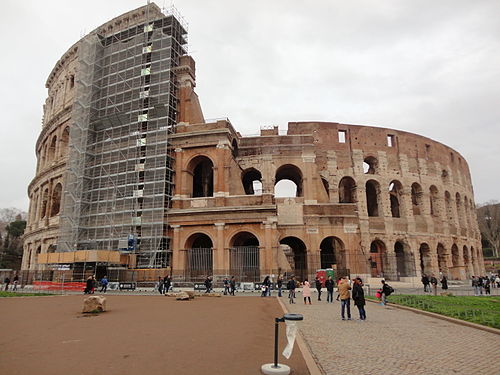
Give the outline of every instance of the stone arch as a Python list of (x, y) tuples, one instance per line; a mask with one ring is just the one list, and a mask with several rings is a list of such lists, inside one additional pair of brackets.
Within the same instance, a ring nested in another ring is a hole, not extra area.
[(54, 244), (50, 244), (47, 249), (47, 253), (55, 253), (57, 249), (57, 246)]
[(366, 174), (376, 174), (378, 171), (378, 159), (373, 156), (368, 156), (364, 159), (363, 164), (363, 172)]
[(346, 176), (340, 180), (339, 187), (339, 203), (354, 203), (357, 201), (356, 196), (356, 182), (352, 177)]
[(386, 265), (386, 261), (387, 249), (385, 244), (381, 239), (377, 239), (372, 241), (370, 245), (370, 257), (369, 257), (371, 272), (371, 277), (384, 277), (384, 269)]
[(337, 237), (333, 236), (328, 236), (321, 241), (320, 248), (320, 268), (323, 269), (331, 268), (335, 264), (338, 270), (340, 269), (344, 270), (347, 268), (346, 261), (345, 250), (345, 246), (342, 240)]
[(380, 193), (380, 184), (375, 180), (368, 180), (365, 185), (366, 191), (367, 212), (369, 217), (376, 217), (381, 216)]
[(50, 217), (56, 216), (60, 213), (61, 203), (62, 191), (62, 187), (61, 183), (57, 183), (52, 192), (51, 199), (51, 206)]
[(291, 273), (295, 275), (299, 281), (301, 281), (308, 277), (307, 258), (307, 249), (305, 244), (300, 238), (293, 236), (287, 236), (282, 238), (279, 242), (283, 251), (284, 252), (290, 266)]
[(191, 184), (191, 193), (192, 197), (212, 197), (214, 192), (214, 175), (213, 171), (214, 165), (211, 159), (204, 155), (198, 155), (190, 160), (187, 169), (191, 177), (190, 186)]
[(47, 152), (47, 162), (49, 162), (49, 163), (55, 160), (56, 155), (57, 143), (57, 137), (55, 134), (51, 139)]
[(438, 243), (437, 247), (438, 267), (439, 272), (440, 272), (444, 275), (449, 278), (449, 274), (448, 261), (449, 256), (448, 252), (445, 247), (442, 243)]
[(454, 218), (452, 205), (451, 200), (451, 194), (447, 191), (445, 191), (445, 198), (446, 214), (446, 218), (451, 226), (452, 223), (453, 225), (453, 222)]
[(41, 204), (40, 217), (42, 219), (46, 217), (48, 213), (49, 195), (49, 189), (47, 188), (45, 188), (42, 195), (42, 200)]
[(245, 282), (255, 282), (260, 280), (260, 256), (259, 241), (256, 235), (247, 231), (240, 231), (233, 235), (229, 242), (230, 262), (230, 275), (235, 276), (238, 281)]
[(412, 203), (413, 215), (420, 215), (423, 213), (422, 210), (422, 203), (423, 194), (422, 187), (417, 183), (413, 183), (411, 186), (411, 197)]
[(420, 262), (420, 266), (422, 275), (426, 275), (429, 276), (433, 273), (432, 266), (432, 259), (430, 247), (427, 243), (421, 243), (419, 248)]
[(403, 187), (401, 183), (397, 180), (393, 180), (389, 185), (389, 196), (390, 200), (391, 210), (392, 217), (398, 218), (401, 217), (402, 212), (402, 208), (400, 203), (401, 197), (403, 193)]
[(436, 186), (435, 185), (431, 185), (429, 189), (429, 193), (430, 211), (431, 216), (438, 217), (439, 215), (439, 192)]
[(203, 281), (208, 276), (213, 275), (213, 242), (210, 236), (201, 232), (197, 232), (190, 235), (185, 242), (185, 278), (192, 281)]
[(451, 247), (451, 257), (452, 265), (451, 276), (455, 279), (459, 279), (461, 278), (460, 271), (461, 266), (460, 261), (460, 256), (458, 246), (454, 243)]
[[(301, 171), (297, 166), (290, 164), (285, 164), (278, 168), (275, 175), (275, 183), (274, 192), (276, 197), (288, 197), (292, 196), (299, 197), (303, 196), (303, 175)], [(295, 192), (294, 194), (289, 191), (293, 186), (295, 184)]]
[(261, 172), (254, 168), (248, 168), (242, 172), (242, 183), (244, 188), (245, 194), (250, 195), (262, 195), (262, 176)]
[(396, 269), (398, 278), (402, 277), (406, 277), (415, 276), (414, 264), (412, 255), (410, 247), (405, 241), (401, 240), (397, 240), (394, 245), (394, 251), (396, 259)]
[(330, 197), (330, 192), (329, 183), (327, 179), (323, 177), (321, 177), (321, 181), (326, 193), (328, 197), (329, 199)]
[(60, 156), (62, 157), (68, 154), (69, 148), (69, 126), (66, 126), (63, 131), (59, 142)]

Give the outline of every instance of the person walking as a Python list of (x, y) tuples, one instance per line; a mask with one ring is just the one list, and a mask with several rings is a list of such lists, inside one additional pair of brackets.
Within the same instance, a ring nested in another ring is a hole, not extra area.
[(291, 276), (291, 277), (287, 284), (287, 288), (289, 292), (289, 302), (290, 304), (294, 304), (295, 292), (296, 287), (295, 276)]
[(282, 297), (282, 291), (283, 279), (281, 275), (278, 275), (277, 282), (278, 293), (278, 297)]
[(495, 283), (497, 284), (497, 288), (500, 288), (500, 277), (498, 274), (495, 279)]
[(474, 290), (474, 294), (475, 296), (479, 296), (479, 283), (477, 278), (473, 275), (472, 277), (471, 284)]
[(230, 295), (235, 296), (236, 284), (235, 276), (232, 276), (230, 280)]
[(170, 275), (166, 275), (163, 280), (163, 285), (164, 283), (163, 290), (164, 294), (168, 293), (171, 287), (172, 283), (172, 279)]
[[(387, 297), (394, 292), (394, 289), (385, 282), (385, 280), (381, 280), (382, 285), (381, 296), (381, 303), (382, 305), (386, 305), (387, 303)], [(436, 279), (436, 283), (437, 285), (437, 281)]]
[(425, 274), (424, 273), (421, 279), (422, 283), (424, 286), (424, 292), (431, 292), (430, 285), (429, 277)]
[(8, 291), (9, 285), (11, 281), (9, 277), (6, 277), (4, 280), (5, 287), (4, 290), (7, 291)]
[(228, 295), (229, 291), (229, 280), (226, 276), (223, 280), (224, 290), (223, 294), (226, 295)]
[(13, 290), (11, 291), (17, 291), (17, 287), (19, 280), (19, 278), (17, 274), (16, 274), (13, 279)]
[(482, 277), (480, 276), (478, 276), (477, 279), (478, 279), (478, 283), (480, 295), (483, 295), (484, 282)]
[(311, 305), (311, 295), (310, 282), (309, 284), (307, 277), (304, 281), (302, 291), (304, 302), (304, 304), (307, 304), (306, 299), (309, 301), (309, 305)]
[(347, 319), (351, 321), (350, 300), (350, 293), (351, 287), (348, 282), (347, 277), (343, 277), (338, 285), (338, 292), (341, 303), (341, 316), (342, 320), (346, 320), (345, 317), (345, 311), (347, 308)]
[(318, 276), (316, 276), (315, 281), (315, 286), (318, 293), (318, 301), (321, 301), (321, 297), (322, 291), (321, 292), (322, 287), (322, 283)]
[(271, 282), (270, 281), (270, 277), (268, 276), (266, 276), (262, 284), (262, 288), (261, 286), (262, 292), (261, 297), (265, 297), (269, 295), (270, 291), (270, 286)]
[(352, 297), (354, 303), (358, 309), (359, 313), (359, 319), (362, 320), (366, 320), (365, 301), (362, 278), (357, 278), (353, 280)]
[(432, 275), (430, 279), (430, 283), (432, 286), (434, 296), (438, 295), (437, 294), (437, 287), (438, 281), (434, 275)]
[(84, 290), (84, 294), (91, 294), (93, 287), (93, 283), (92, 276), (89, 276), (86, 281), (86, 286)]
[(164, 284), (163, 278), (160, 275), (158, 278), (158, 285), (157, 289), (160, 294), (163, 294)]
[(206, 280), (205, 280), (204, 284), (206, 288), (206, 292), (204, 293), (210, 293), (212, 289), (212, 278), (211, 276), (207, 276)]
[(487, 277), (485, 277), (483, 283), (484, 288), (485, 292), (485, 294), (490, 295), (491, 295), (490, 282), (489, 278)]
[(108, 284), (109, 283), (106, 274), (100, 281), (101, 287), (100, 292), (102, 293), (106, 293)]
[(441, 285), (443, 290), (447, 290), (448, 288), (448, 283), (447, 279), (445, 275), (443, 275), (441, 279)]
[(327, 303), (333, 303), (333, 299), (334, 287), (335, 283), (330, 275), (327, 279), (325, 282), (325, 286), (327, 290)]

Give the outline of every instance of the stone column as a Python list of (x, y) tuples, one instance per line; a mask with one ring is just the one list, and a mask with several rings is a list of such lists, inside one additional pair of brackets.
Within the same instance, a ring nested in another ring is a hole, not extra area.
[(173, 229), (172, 248), (172, 260), (171, 271), (172, 275), (180, 276), (184, 275), (185, 271), (185, 251), (183, 251), (181, 243), (181, 225), (169, 225)]
[(213, 258), (213, 262), (214, 280), (216, 275), (222, 276), (228, 274), (229, 257), (228, 250), (225, 249), (224, 244), (224, 235), (225, 223), (214, 223), (216, 230), (216, 241)]

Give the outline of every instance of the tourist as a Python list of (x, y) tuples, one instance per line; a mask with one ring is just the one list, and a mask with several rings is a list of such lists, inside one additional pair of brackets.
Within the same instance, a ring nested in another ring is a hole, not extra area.
[(280, 274), (279, 276), (278, 274), (277, 283), (278, 293), (278, 297), (282, 297), (282, 291), (283, 279)]
[(496, 288), (495, 279), (495, 275), (492, 273), (490, 273), (490, 284), (492, 288)]
[[(389, 285), (384, 281), (386, 280), (381, 280), (382, 285), (381, 296), (381, 303), (382, 305), (386, 305), (387, 303), (387, 297), (394, 292), (394, 289)], [(437, 285), (437, 281), (436, 279), (436, 283)], [(432, 278), (431, 281), (432, 283)]]
[(168, 293), (171, 287), (172, 281), (171, 282), (171, 277), (170, 275), (166, 275), (163, 280), (163, 284), (164, 284), (163, 290), (164, 294)]
[(304, 304), (308, 304), (306, 302), (306, 298), (309, 302), (309, 305), (311, 305), (311, 295), (310, 282), (309, 284), (307, 277), (304, 281), (302, 291), (304, 302)]
[(490, 281), (488, 277), (485, 276), (484, 278), (483, 285), (485, 292), (485, 294), (491, 295), (490, 285)]
[(290, 279), (287, 284), (287, 288), (289, 292), (289, 302), (290, 304), (294, 304), (295, 292), (296, 287), (295, 276), (292, 275)]
[(421, 279), (422, 283), (424, 286), (424, 292), (431, 292), (430, 285), (429, 286), (430, 282), (428, 276), (425, 274), (424, 273)]
[(341, 316), (342, 320), (345, 320), (345, 311), (347, 308), (347, 319), (351, 321), (350, 302), (350, 293), (351, 287), (348, 282), (347, 277), (343, 277), (345, 278), (342, 278), (338, 285), (338, 293), (341, 303)]
[(266, 276), (262, 284), (261, 288), (262, 292), (261, 297), (265, 297), (269, 295), (270, 295), (270, 283), (271, 285), (270, 277), (268, 276)]
[(160, 294), (164, 294), (163, 293), (164, 284), (163, 279), (160, 275), (158, 278), (157, 289)]
[(96, 280), (95, 275), (92, 275), (91, 280), (92, 281), (91, 286), (92, 284), (91, 290), (91, 294), (94, 294), (96, 286), (97, 281)]
[(362, 320), (366, 320), (365, 302), (363, 286), (362, 279), (358, 277), (359, 278), (357, 278), (353, 280), (354, 282), (352, 290), (352, 298), (359, 312), (359, 319)]
[(497, 288), (500, 288), (500, 275), (497, 275), (495, 279), (495, 283), (497, 284)]
[(321, 295), (322, 283), (318, 276), (316, 276), (315, 282), (315, 286), (318, 293), (318, 301), (321, 301)]
[(232, 276), (230, 280), (230, 295), (235, 296), (236, 284), (235, 276)]
[(229, 280), (226, 276), (223, 280), (224, 290), (223, 294), (226, 295), (228, 295), (229, 291)]
[(14, 276), (13, 283), (13, 291), (17, 291), (17, 287), (19, 279), (18, 275), (17, 274)]
[(91, 294), (91, 292), (93, 288), (93, 283), (92, 276), (89, 276), (86, 281), (86, 286), (84, 290), (84, 294)]
[(448, 288), (448, 283), (447, 279), (445, 275), (443, 275), (441, 279), (441, 281), (440, 281), (442, 286), (441, 286), (443, 290), (447, 290)]
[(480, 295), (483, 295), (484, 282), (482, 277), (480, 276), (478, 276), (478, 283)]
[(206, 288), (206, 292), (204, 293), (210, 293), (212, 289), (212, 278), (211, 276), (207, 276), (206, 280), (205, 280), (204, 284)]
[(430, 282), (432, 286), (435, 297), (437, 294), (437, 287), (438, 281), (434, 275), (432, 275), (430, 279)]
[(325, 286), (327, 290), (327, 303), (333, 303), (334, 284), (334, 281), (333, 281), (331, 276), (328, 276), (328, 278), (325, 282)]
[(102, 293), (106, 293), (108, 284), (108, 280), (106, 274), (100, 281), (101, 287), (100, 292)]
[(473, 274), (471, 284), (474, 290), (474, 294), (475, 296), (479, 296), (480, 293), (479, 282), (478, 280)]
[(5, 287), (4, 290), (7, 291), (8, 291), (9, 286), (10, 282), (11, 282), (9, 277), (6, 277), (4, 280)]

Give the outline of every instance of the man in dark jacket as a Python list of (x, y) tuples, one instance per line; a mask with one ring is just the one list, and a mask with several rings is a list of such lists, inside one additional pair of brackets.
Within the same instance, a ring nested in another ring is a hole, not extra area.
[(437, 279), (433, 274), (430, 279), (430, 282), (432, 286), (434, 293), (435, 297), (437, 294), (437, 287), (438, 281)]
[(236, 285), (236, 281), (234, 276), (232, 276), (230, 280), (230, 295), (235, 296)]
[(171, 288), (171, 277), (172, 276), (168, 275), (164, 277), (163, 281), (164, 287), (163, 289), (164, 293), (168, 293), (170, 288)]
[(318, 301), (321, 301), (321, 295), (322, 283), (318, 276), (316, 276), (315, 281), (315, 286), (318, 293)]
[(328, 276), (328, 278), (325, 282), (325, 286), (327, 290), (327, 303), (333, 303), (333, 297), (335, 282), (333, 281), (331, 276)]
[(210, 293), (210, 292), (212, 289), (212, 278), (211, 276), (207, 276), (206, 280), (205, 280), (204, 284), (206, 288), (206, 292), (204, 293)]
[(387, 301), (387, 297), (395, 290), (384, 281), (386, 280), (383, 280), (381, 281), (382, 285), (382, 292), (381, 290), (382, 298), (382, 305), (386, 305)]
[(431, 292), (430, 287), (430, 282), (428, 276), (424, 274), (421, 279), (422, 283), (424, 286), (424, 292)]
[(289, 302), (290, 304), (294, 304), (295, 292), (296, 287), (295, 276), (291, 276), (291, 277), (287, 284), (287, 288), (289, 292)]
[(364, 291), (362, 287), (363, 286), (362, 279), (358, 277), (358, 278), (354, 279), (353, 282), (354, 284), (352, 290), (352, 298), (359, 311), (360, 320), (366, 320), (365, 304)]

